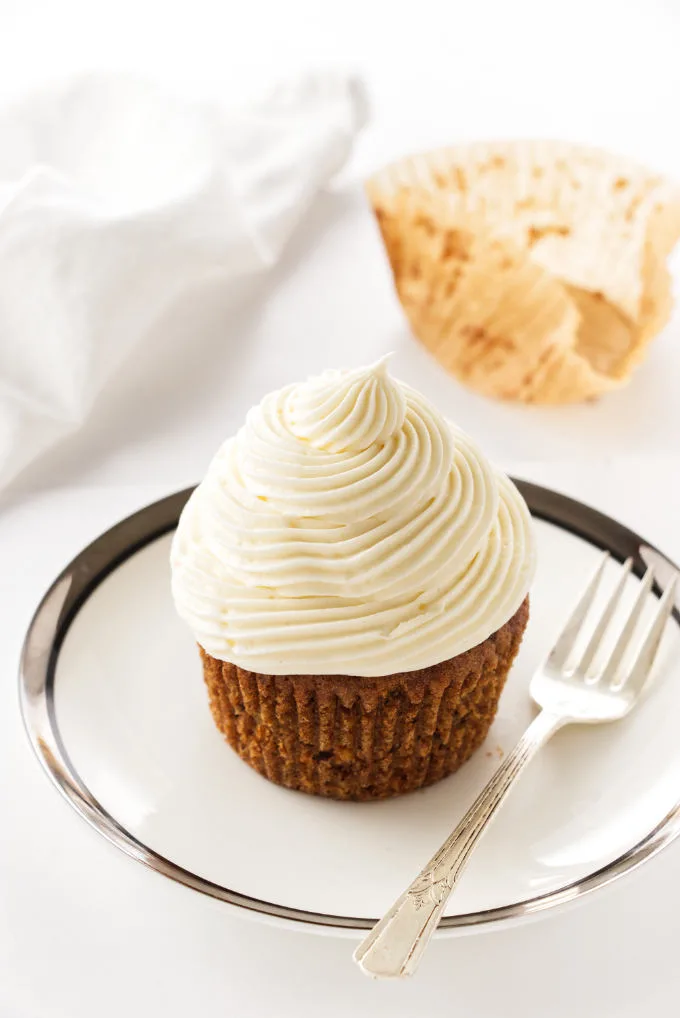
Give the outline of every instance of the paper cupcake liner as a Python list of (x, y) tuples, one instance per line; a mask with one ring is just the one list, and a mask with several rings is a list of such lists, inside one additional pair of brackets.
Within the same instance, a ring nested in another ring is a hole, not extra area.
[[(671, 312), (670, 282), (664, 261), (680, 234), (680, 194), (669, 184), (627, 160), (594, 150), (552, 142), (507, 142), (461, 146), (403, 160), (378, 173), (366, 185), (379, 220), (401, 300), (416, 336), (462, 381), (487, 395), (533, 402), (570, 402), (597, 396), (624, 383)], [(455, 259), (444, 239), (454, 230), (470, 236), (466, 253)]]
[(429, 669), (377, 678), (333, 676), (274, 676), (250, 672), (201, 652), (211, 711), (218, 728), (241, 758), (266, 778), (287, 788), (338, 799), (359, 801), (381, 799), (424, 787), (452, 773), (465, 762), (485, 738), (496, 713), (498, 702), (528, 619), (528, 598), (510, 621), (476, 648)]

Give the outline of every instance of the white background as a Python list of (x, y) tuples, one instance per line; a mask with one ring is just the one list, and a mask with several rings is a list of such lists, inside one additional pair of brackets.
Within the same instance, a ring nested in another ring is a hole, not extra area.
[(497, 407), (459, 389), (409, 339), (392, 296), (371, 225), (353, 183), (387, 158), (423, 147), (477, 136), (552, 136), (587, 141), (629, 153), (680, 178), (677, 114), (680, 91), (680, 10), (672, 1), (535, 3), (257, 0), (179, 3), (0, 0), (0, 93), (7, 97), (58, 73), (95, 68), (127, 68), (174, 80), (185, 88), (236, 103), (280, 73), (311, 66), (352, 66), (366, 78), (375, 112), (336, 194), (324, 197), (265, 289), (246, 294), (238, 330), (213, 291), (163, 325), (146, 355), (124, 369), (93, 414), (90, 427), (30, 469), (0, 502), (0, 1018), (165, 1015), (307, 1016), (460, 1014), (468, 1018), (625, 1018), (677, 1009), (680, 977), (674, 975), (680, 931), (680, 848), (672, 848), (651, 865), (570, 913), (515, 930), (435, 943), (417, 979), (407, 985), (370, 984), (351, 966), (347, 941), (286, 934), (246, 920), (147, 873), (114, 852), (60, 802), (31, 758), (17, 715), (14, 678), (21, 639), (36, 601), (56, 573), (88, 540), (128, 511), (199, 477), (211, 453), (262, 391), (315, 370), (394, 347), (397, 371), (422, 388), (508, 468), (586, 500), (615, 515), (679, 559), (680, 475), (680, 321), (670, 326), (628, 389), (592, 406), (550, 412)]

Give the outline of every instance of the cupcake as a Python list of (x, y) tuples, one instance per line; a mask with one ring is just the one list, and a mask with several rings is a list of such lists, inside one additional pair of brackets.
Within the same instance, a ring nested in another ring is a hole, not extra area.
[(591, 399), (626, 384), (653, 339), (666, 324), (672, 308), (671, 279), (665, 262), (680, 235), (680, 188), (622, 157), (563, 142), (518, 141), (462, 145), (401, 160), (376, 174), (367, 185), (393, 271), (396, 290), (414, 334), (459, 381), (487, 396), (529, 403), (563, 404)]
[(265, 396), (236, 435), (223, 444), (181, 515), (171, 551), (172, 587), (177, 610), (197, 639), (214, 722), (238, 755), (266, 778), (292, 789), (347, 800), (380, 799), (423, 787), (455, 771), (485, 739), (528, 619), (528, 592), (534, 569), (534, 542), (529, 511), (513, 483), (495, 469), (463, 432), (449, 423), (426, 398), (389, 375), (386, 359), (366, 369), (330, 372)]

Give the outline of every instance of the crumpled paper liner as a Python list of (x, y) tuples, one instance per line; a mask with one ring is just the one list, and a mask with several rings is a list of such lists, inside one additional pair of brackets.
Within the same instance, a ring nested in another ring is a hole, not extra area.
[(667, 322), (672, 306), (670, 278), (664, 262), (680, 235), (680, 190), (620, 157), (564, 143), (538, 141), (470, 144), (403, 160), (373, 176), (367, 185), (392, 267), (397, 291), (414, 333), (459, 380), (488, 396), (533, 403), (568, 403), (595, 397), (625, 383), (651, 340)]

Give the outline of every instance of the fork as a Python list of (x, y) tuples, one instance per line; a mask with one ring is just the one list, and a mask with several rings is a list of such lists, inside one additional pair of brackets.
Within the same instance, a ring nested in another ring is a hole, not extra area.
[(674, 600), (677, 577), (667, 586), (633, 661), (624, 669), (624, 659), (631, 646), (654, 581), (652, 567), (643, 576), (634, 603), (605, 663), (595, 664), (604, 639), (611, 626), (633, 564), (632, 557), (625, 561), (617, 582), (577, 662), (573, 662), (579, 638), (586, 634), (585, 622), (596, 595), (609, 555), (604, 555), (543, 666), (533, 675), (529, 694), (541, 710), (451, 834), (413, 882), (355, 950), (354, 959), (365, 973), (377, 977), (403, 977), (414, 973), (471, 854), (516, 782), (537, 752), (558, 729), (572, 723), (596, 723), (616, 721), (628, 714), (637, 702), (649, 676)]

